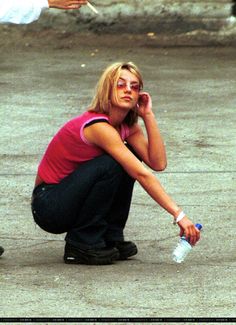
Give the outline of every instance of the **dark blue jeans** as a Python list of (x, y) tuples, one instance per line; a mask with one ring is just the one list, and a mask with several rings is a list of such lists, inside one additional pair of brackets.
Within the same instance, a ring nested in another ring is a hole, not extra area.
[(58, 184), (41, 184), (34, 189), (32, 197), (32, 211), (35, 222), (44, 230), (51, 233), (62, 233), (67, 232), (65, 240), (75, 246), (82, 248), (100, 248), (105, 247), (107, 241), (119, 241), (124, 239), (123, 231), (128, 217), (131, 202), (134, 180), (124, 170), (111, 156), (104, 154), (79, 166), (74, 172), (65, 178)]

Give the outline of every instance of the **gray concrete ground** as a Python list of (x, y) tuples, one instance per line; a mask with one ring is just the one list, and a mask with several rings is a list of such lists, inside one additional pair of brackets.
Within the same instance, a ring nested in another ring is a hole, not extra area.
[[(235, 277), (236, 265), (235, 220), (235, 173), (236, 143), (235, 139), (236, 99), (236, 48), (159, 48), (152, 46), (142, 46), (131, 37), (115, 36), (115, 40), (108, 37), (102, 44), (99, 38), (90, 38), (85, 35), (77, 35), (77, 44), (70, 43), (66, 34), (60, 37), (42, 40), (36, 45), (33, 39), (19, 39), (16, 46), (2, 41), (0, 67), (0, 181), (1, 187), (0, 208), (1, 228), (0, 245), (4, 246), (5, 252), (0, 259), (0, 317), (236, 317), (236, 300)], [(30, 198), (37, 165), (49, 140), (61, 124), (82, 111), (89, 105), (97, 79), (104, 67), (116, 60), (132, 60), (141, 67), (145, 81), (145, 89), (152, 95), (154, 108), (166, 145), (168, 157), (168, 166), (165, 172), (156, 174), (166, 189), (195, 222), (201, 222), (204, 227), (200, 243), (196, 246), (183, 264), (175, 264), (171, 258), (171, 253), (178, 240), (178, 229), (172, 225), (172, 218), (153, 201), (140, 186), (136, 183), (131, 211), (126, 230), (126, 238), (136, 241), (140, 251), (135, 258), (108, 266), (65, 265), (62, 260), (64, 245), (64, 235), (49, 235), (34, 225), (30, 210)]]

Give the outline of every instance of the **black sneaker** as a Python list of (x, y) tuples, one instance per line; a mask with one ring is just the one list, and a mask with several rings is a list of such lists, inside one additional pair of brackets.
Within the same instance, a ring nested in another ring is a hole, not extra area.
[(0, 246), (0, 257), (4, 252), (4, 248)]
[(115, 247), (110, 248), (88, 249), (83, 249), (75, 247), (68, 243), (66, 243), (65, 248), (64, 258), (64, 262), (68, 264), (77, 264), (98, 265), (104, 265), (111, 264), (116, 260), (119, 258), (119, 253), (118, 249), (114, 248)]
[(118, 260), (125, 260), (130, 257), (136, 255), (138, 251), (137, 247), (133, 242), (129, 241), (116, 241), (112, 242), (107, 242), (107, 246), (109, 247), (113, 247), (117, 248), (119, 252), (119, 256)]

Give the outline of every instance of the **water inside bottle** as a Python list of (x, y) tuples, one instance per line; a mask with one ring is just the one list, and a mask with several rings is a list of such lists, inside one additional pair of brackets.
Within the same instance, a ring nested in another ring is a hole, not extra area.
[(185, 258), (189, 252), (192, 248), (190, 244), (185, 240), (182, 239), (177, 245), (174, 251), (173, 252), (173, 259), (176, 263), (180, 263), (184, 261)]

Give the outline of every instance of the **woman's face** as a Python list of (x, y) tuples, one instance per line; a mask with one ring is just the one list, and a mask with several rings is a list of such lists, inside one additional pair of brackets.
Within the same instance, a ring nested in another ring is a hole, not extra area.
[(123, 69), (120, 74), (117, 84), (115, 85), (116, 89), (116, 99), (114, 95), (113, 95), (111, 99), (112, 105), (122, 108), (132, 109), (136, 106), (138, 101), (140, 88), (139, 79), (132, 73), (129, 70)]

